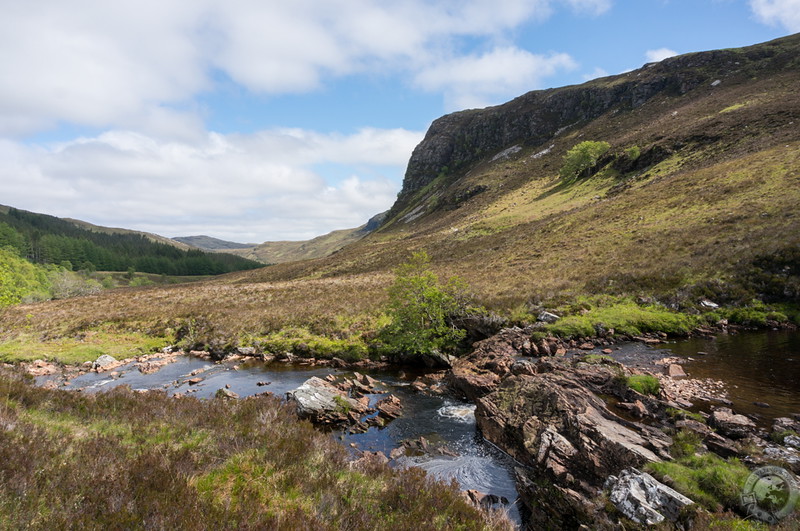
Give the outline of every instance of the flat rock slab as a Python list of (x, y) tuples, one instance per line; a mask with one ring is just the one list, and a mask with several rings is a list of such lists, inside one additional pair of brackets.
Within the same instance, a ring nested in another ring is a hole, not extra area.
[(653, 477), (634, 468), (625, 468), (618, 476), (610, 476), (605, 485), (606, 489), (610, 491), (609, 499), (626, 517), (640, 524), (649, 525), (655, 525), (664, 521), (665, 517), (673, 521), (678, 519), (682, 510), (694, 502), (671, 488), (657, 481)]

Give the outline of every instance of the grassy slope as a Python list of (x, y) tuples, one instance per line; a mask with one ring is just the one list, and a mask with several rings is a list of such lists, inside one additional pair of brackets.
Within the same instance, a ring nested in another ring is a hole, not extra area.
[(346, 449), (306, 422), (298, 422), (293, 409), (272, 396), (230, 401), (169, 398), (165, 393), (140, 394), (124, 388), (96, 395), (39, 389), (0, 368), (0, 528), (5, 529), (347, 529), (511, 529), (507, 520), (495, 517), (492, 524), (453, 487), (433, 481), (418, 469), (392, 470), (385, 464), (349, 464)]
[(243, 249), (230, 249), (225, 252), (267, 264), (274, 264), (325, 257), (347, 245), (355, 242), (363, 238), (365, 234), (362, 227), (339, 230), (304, 241), (285, 241), (265, 242), (254, 247)]
[[(449, 176), (445, 187), (435, 182), (419, 192), (414, 204), (424, 215), (407, 223), (395, 221), (331, 256), (234, 274), (191, 285), (117, 291), (86, 298), (9, 308), (0, 313), (0, 334), (10, 337), (26, 326), (33, 333), (54, 337), (108, 322), (130, 329), (160, 332), (184, 319), (203, 317), (221, 335), (265, 335), (286, 326), (306, 326), (317, 333), (340, 336), (367, 328), (385, 301), (385, 289), (391, 281), (391, 269), (417, 249), (426, 249), (442, 275), (459, 274), (469, 283), (481, 302), (504, 311), (526, 302), (591, 292), (663, 293), (703, 279), (727, 277), (758, 254), (800, 242), (800, 180), (800, 71), (787, 70), (757, 78), (730, 78), (717, 87), (702, 86), (682, 96), (662, 95), (633, 110), (611, 111), (590, 123), (580, 124), (540, 146), (527, 147), (510, 158), (491, 163), (490, 156), (461, 175)], [(623, 175), (609, 166), (595, 176), (566, 186), (556, 178), (563, 154), (581, 140), (605, 140), (616, 154), (634, 145), (644, 150), (657, 144), (673, 154), (643, 171)], [(442, 199), (480, 184), (489, 188), (453, 209), (441, 208)], [(550, 153), (532, 158), (552, 143)]]

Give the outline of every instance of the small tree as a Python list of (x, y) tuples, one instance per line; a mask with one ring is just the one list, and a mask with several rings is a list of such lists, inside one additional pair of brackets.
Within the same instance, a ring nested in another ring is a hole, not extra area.
[(441, 285), (436, 275), (430, 268), (430, 259), (425, 251), (414, 253), (409, 261), (401, 265), (395, 270), (396, 276), (394, 283), (389, 289), (389, 304), (388, 313), (392, 322), (382, 330), (381, 336), (384, 342), (393, 350), (399, 353), (415, 355), (424, 355), (435, 351), (452, 350), (465, 336), (465, 331), (454, 326), (453, 318), (470, 311), (464, 296), (465, 288), (464, 282), (457, 278), (450, 279), (446, 285)]
[(564, 157), (564, 162), (559, 174), (562, 179), (569, 180), (579, 177), (584, 172), (595, 165), (600, 157), (610, 149), (610, 144), (603, 141), (585, 141), (576, 145), (568, 151)]

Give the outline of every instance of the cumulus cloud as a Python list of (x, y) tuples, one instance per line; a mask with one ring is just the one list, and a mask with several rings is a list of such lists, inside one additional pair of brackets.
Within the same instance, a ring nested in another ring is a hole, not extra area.
[[(39, 0), (31, 2), (4, 2), (0, 10), (0, 195), (4, 203), (32, 210), (173, 235), (202, 232), (231, 239), (303, 238), (358, 223), (391, 205), (410, 153), (422, 136), (419, 132), (365, 128), (348, 135), (267, 126), (260, 133), (219, 135), (205, 130), (204, 117), (215, 109), (204, 108), (229, 82), (238, 90), (265, 96), (320, 90), (332, 79), (346, 76), (384, 74), (405, 79), (416, 88), (443, 94), (448, 109), (485, 106), (542, 86), (546, 77), (576, 65), (566, 53), (537, 54), (514, 46), (507, 39), (524, 24), (543, 21), (559, 8), (595, 16), (609, 9), (611, 0), (358, 0), (295, 0), (289, 3), (252, 0), (117, 0), (113, 2)], [(30, 145), (19, 140), (62, 127), (99, 132), (56, 145)], [(333, 179), (319, 168), (334, 164), (344, 175)]]
[(645, 56), (648, 63), (659, 62), (667, 58), (672, 57), (678, 55), (677, 52), (668, 48), (658, 48), (660, 49), (648, 50), (645, 52)]
[[(38, 0), (35, 6), (24, 2), (6, 2), (0, 21), (0, 135), (25, 135), (66, 122), (100, 128), (125, 128), (184, 138), (201, 129), (197, 110), (185, 105), (200, 93), (214, 91), (214, 72), (220, 72), (250, 92), (272, 94), (317, 90), (328, 78), (388, 68), (428, 77), (431, 63), (445, 56), (452, 64), (476, 62), (477, 57), (464, 57), (455, 42), (462, 38), (492, 39), (527, 22), (547, 18), (560, 3), (575, 11), (597, 14), (609, 9), (611, 0), (442, 0), (356, 1), (348, 0), (268, 2), (257, 0), (119, 0), (113, 2)], [(497, 85), (508, 82), (508, 74), (495, 73)], [(523, 54), (517, 49), (512, 64), (517, 65)], [(530, 70), (532, 59), (528, 56), (522, 65)]]
[[(28, 146), (7, 140), (0, 143), (0, 195), (6, 203), (22, 208), (90, 221), (99, 224), (146, 230), (172, 236), (211, 232), (213, 236), (241, 241), (308, 238), (339, 228), (357, 226), (392, 204), (399, 189), (401, 173), (414, 146), (422, 139), (421, 131), (363, 129), (351, 135), (327, 135), (303, 130), (272, 130), (249, 135), (224, 135), (210, 133), (200, 142), (166, 141), (131, 131), (111, 131), (92, 138), (82, 138), (52, 146)], [(372, 176), (351, 175), (335, 183), (314, 171), (314, 165), (331, 161), (347, 165), (377, 168)]]
[(512, 46), (496, 48), (484, 54), (459, 57), (434, 64), (420, 72), (415, 78), (416, 84), (426, 90), (445, 93), (447, 105), (451, 110), (480, 107), (499, 102), (526, 91), (541, 88), (542, 79), (553, 74), (560, 69), (572, 69), (577, 65), (568, 54), (537, 55)]
[(779, 25), (792, 32), (796, 32), (800, 31), (800, 0), (750, 0), (749, 4), (752, 10), (760, 21), (770, 25)]

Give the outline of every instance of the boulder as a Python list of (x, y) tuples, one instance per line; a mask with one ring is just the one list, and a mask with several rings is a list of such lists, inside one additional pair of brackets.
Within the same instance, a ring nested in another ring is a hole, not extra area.
[(665, 517), (672, 521), (678, 520), (685, 507), (692, 505), (693, 501), (658, 481), (648, 474), (631, 467), (625, 469), (617, 476), (610, 476), (605, 484), (605, 489), (609, 490), (609, 499), (621, 513), (634, 522), (645, 525), (655, 525), (664, 521)]
[(681, 365), (675, 364), (669, 364), (667, 368), (667, 375), (673, 379), (686, 378), (687, 376)]
[(550, 312), (541, 311), (537, 318), (538, 321), (548, 323), (554, 323), (560, 319), (560, 316)]
[(332, 424), (347, 423), (353, 420), (358, 421), (359, 417), (367, 413), (368, 408), (358, 401), (349, 397), (347, 393), (336, 387), (329, 382), (317, 377), (312, 377), (304, 382), (300, 387), (287, 393), (287, 399), (295, 404), (298, 415), (302, 418), (307, 418), (316, 423), (323, 424)]
[(714, 410), (711, 415), (710, 420), (710, 424), (718, 430), (722, 434), (732, 439), (741, 439), (746, 437), (754, 431), (756, 427), (755, 423), (747, 417), (743, 415), (736, 414), (729, 408), (720, 407)]
[(118, 361), (115, 358), (109, 355), (105, 354), (100, 356), (94, 361), (93, 366), (94, 370), (100, 369), (104, 369), (112, 365)]

